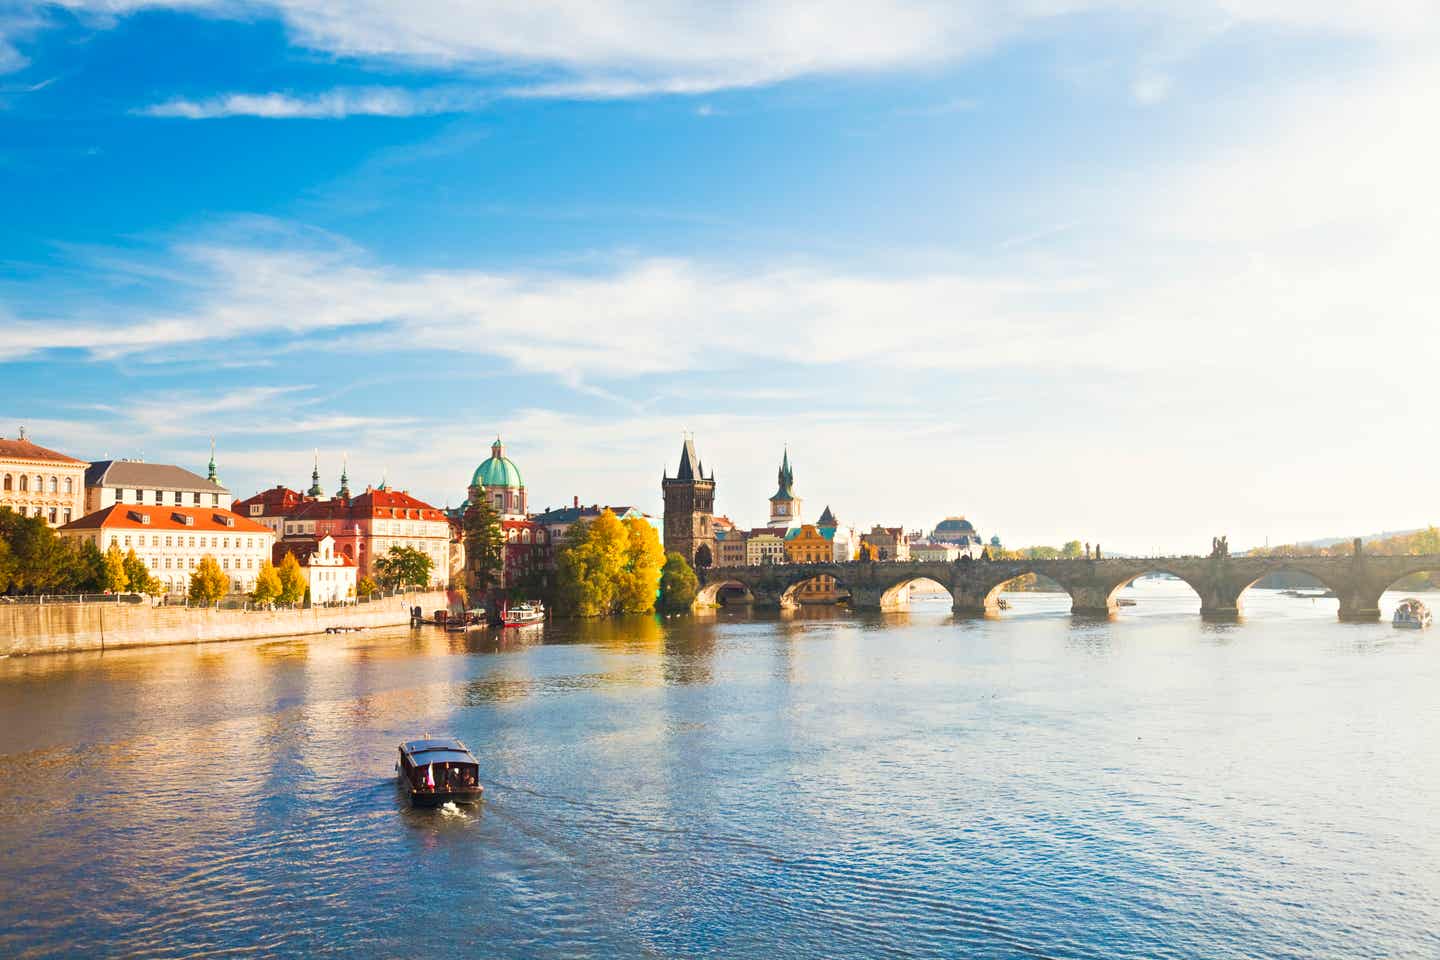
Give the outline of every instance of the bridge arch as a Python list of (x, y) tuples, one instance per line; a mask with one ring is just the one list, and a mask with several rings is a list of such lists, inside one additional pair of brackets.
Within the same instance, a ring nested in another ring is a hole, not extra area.
[[(1265, 566), (1258, 576), (1244, 576), (1235, 593), (1235, 606), (1237, 613), (1243, 613), (1245, 594), (1258, 583), (1273, 574), (1282, 573), (1301, 573), (1320, 583), (1327, 591), (1340, 599), (1341, 619), (1348, 619), (1346, 611), (1354, 602), (1355, 584), (1346, 581), (1319, 565), (1309, 563), (1302, 559), (1281, 558)], [(1375, 592), (1374, 600), (1378, 602), (1379, 592)]]
[(754, 603), (754, 594), (750, 585), (739, 579), (729, 578), (718, 578), (702, 585), (696, 593), (695, 605), (703, 607), (714, 607), (722, 605), (724, 599), (723, 595), (727, 592), (738, 592), (743, 599), (743, 603)]
[(849, 600), (852, 595), (851, 588), (832, 572), (816, 572), (810, 575), (790, 582), (780, 595), (780, 606), (791, 607), (809, 604), (837, 604), (843, 600)]
[(879, 605), (882, 610), (891, 610), (905, 607), (909, 604), (911, 588), (919, 584), (933, 584), (941, 589), (950, 599), (953, 607), (954, 601), (954, 594), (950, 585), (933, 576), (925, 575), (907, 575), (880, 590)]
[[(1440, 590), (1440, 559), (1416, 557), (1414, 560), (1393, 565), (1377, 575), (1366, 595), (1357, 599), (1362, 603), (1372, 599), (1382, 618), (1393, 615), (1394, 608), (1403, 597)], [(1423, 574), (1428, 575), (1428, 583), (1408, 583), (1404, 582)], [(1394, 595), (1387, 599), (1386, 593)]]
[(1196, 583), (1186, 576), (1164, 566), (1157, 566), (1133, 574), (1128, 572), (1123, 578), (1113, 582), (1113, 586), (1108, 589), (1104, 599), (1106, 609), (1113, 613), (1118, 613), (1120, 609), (1129, 604), (1122, 604), (1122, 600), (1133, 599), (1120, 596), (1122, 591), (1139, 580), (1158, 574), (1164, 575), (1184, 584), (1194, 596), (1196, 613), (1203, 607), (1204, 585)]

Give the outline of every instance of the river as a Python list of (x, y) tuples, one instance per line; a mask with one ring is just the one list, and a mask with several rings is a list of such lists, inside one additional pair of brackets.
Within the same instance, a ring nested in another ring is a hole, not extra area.
[[(1428, 958), (1440, 956), (1440, 638), (1335, 620), (1335, 603), (1250, 590), (1243, 624), (1205, 625), (1183, 584), (1143, 580), (1120, 616), (1106, 623), (1069, 618), (1064, 596), (1017, 594), (1001, 619), (955, 622), (943, 602), (915, 600), (908, 612), (870, 615), (834, 610), (552, 624), (504, 639), (405, 629), (300, 639), (0, 660), (0, 956), (426, 956), (563, 957)], [(411, 811), (396, 793), (392, 773), (397, 741), (427, 732), (462, 737), (480, 758), (487, 800), (474, 810)]]

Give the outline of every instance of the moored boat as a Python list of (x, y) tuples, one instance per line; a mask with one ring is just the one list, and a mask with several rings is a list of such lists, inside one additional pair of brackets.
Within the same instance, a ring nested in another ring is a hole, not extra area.
[(500, 619), (503, 626), (509, 627), (543, 623), (545, 616), (543, 604), (537, 602), (523, 602), (503, 605), (500, 612)]
[(396, 765), (398, 786), (405, 791), (413, 806), (438, 806), (448, 802), (459, 803), (476, 803), (482, 798), (483, 788), (478, 781), (478, 761), (461, 741), (451, 738), (427, 738), (399, 744), (399, 759)]
[(1398, 605), (1392, 619), (1393, 625), (1398, 628), (1409, 629), (1426, 629), (1432, 625), (1432, 614), (1426, 605), (1417, 598), (1407, 598)]

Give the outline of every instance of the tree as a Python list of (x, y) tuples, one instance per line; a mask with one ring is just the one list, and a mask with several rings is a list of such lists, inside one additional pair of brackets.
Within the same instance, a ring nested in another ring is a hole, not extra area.
[(7, 591), (15, 573), (14, 559), (8, 542), (0, 536), (0, 592)]
[(1074, 540), (1064, 543), (1060, 551), (1060, 556), (1064, 558), (1079, 558), (1083, 552), (1082, 543), (1078, 540)]
[(278, 570), (278, 576), (280, 584), (280, 590), (277, 598), (279, 602), (292, 605), (298, 602), (303, 598), (307, 585), (305, 578), (298, 561), (292, 552), (287, 552)]
[(200, 605), (210, 605), (222, 599), (229, 591), (229, 579), (213, 556), (205, 555), (201, 559), (195, 571), (191, 573), (190, 578), (188, 595), (191, 602)]
[(356, 584), (355, 591), (357, 596), (362, 597), (368, 597), (380, 590), (379, 586), (370, 576), (360, 576)]
[(73, 577), (73, 552), (66, 541), (55, 533), (44, 520), (38, 517), (24, 517), (9, 508), (0, 508), (0, 538), (6, 542), (9, 551), (8, 588), (31, 592), (54, 592), (66, 589)]
[(104, 556), (104, 570), (102, 582), (102, 587), (105, 592), (114, 593), (124, 592), (129, 586), (129, 579), (125, 566), (125, 559), (116, 543), (112, 541)]
[(395, 588), (403, 588), (408, 586), (425, 587), (430, 583), (433, 562), (427, 554), (410, 547), (393, 546), (386, 555), (378, 559), (374, 564), (381, 581)]
[(610, 510), (606, 510), (593, 521), (573, 524), (566, 534), (566, 539), (557, 558), (557, 585), (561, 606), (574, 615), (587, 617), (608, 615), (614, 611), (618, 584), (626, 566), (629, 532)]
[(152, 597), (158, 595), (164, 591), (159, 579), (153, 576), (144, 562), (132, 547), (126, 555), (123, 562), (129, 590), (135, 593), (143, 593)]
[(499, 514), (486, 496), (484, 486), (477, 486), (465, 511), (462, 521), (464, 536), (466, 568), (473, 588), (482, 592), (488, 590), (499, 581), (503, 568), (505, 540)]
[(268, 560), (263, 560), (257, 575), (254, 588), (250, 596), (255, 603), (262, 604), (274, 603), (280, 596), (282, 592), (282, 586), (279, 574), (272, 562)]
[(665, 561), (665, 553), (654, 527), (642, 518), (633, 517), (622, 521), (627, 535), (625, 554), (625, 568), (617, 585), (617, 605), (622, 613), (648, 613), (654, 610), (660, 586), (662, 567)]
[(670, 610), (688, 609), (694, 601), (698, 591), (698, 578), (683, 555), (677, 552), (671, 552), (666, 555), (665, 562), (661, 572), (660, 588), (663, 605)]
[(72, 550), (70, 588), (80, 593), (93, 593), (103, 591), (105, 578), (105, 557), (93, 541), (84, 539)]

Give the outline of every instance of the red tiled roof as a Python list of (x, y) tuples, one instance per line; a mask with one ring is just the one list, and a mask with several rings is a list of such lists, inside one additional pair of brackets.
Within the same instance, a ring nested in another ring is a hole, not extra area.
[[(372, 489), (349, 500), (335, 499), (303, 503), (294, 513), (292, 519), (299, 520), (360, 518), (392, 519), (418, 519), (436, 521), (444, 521), (448, 519), (442, 511), (404, 492)], [(412, 517), (405, 515), (408, 510), (416, 510), (416, 515)]]
[(265, 490), (243, 500), (236, 501), (231, 508), (238, 513), (248, 514), (251, 506), (258, 504), (264, 508), (262, 515), (273, 515), (293, 510), (303, 503), (311, 502), (311, 498), (282, 485), (278, 485), (274, 488)]
[(12, 439), (0, 438), (0, 457), (35, 460), (85, 466), (89, 465), (88, 461), (83, 461), (33, 443), (27, 439)]
[[(132, 505), (128, 504), (115, 504), (102, 510), (89, 514), (62, 527), (60, 531), (95, 529), (124, 529), (227, 533), (256, 533), (273, 534), (270, 529), (227, 510), (212, 508)], [(192, 518), (193, 523), (186, 524), (176, 520), (175, 515)], [(233, 519), (233, 526), (222, 522), (217, 517)], [(148, 523), (136, 517), (149, 517)]]

